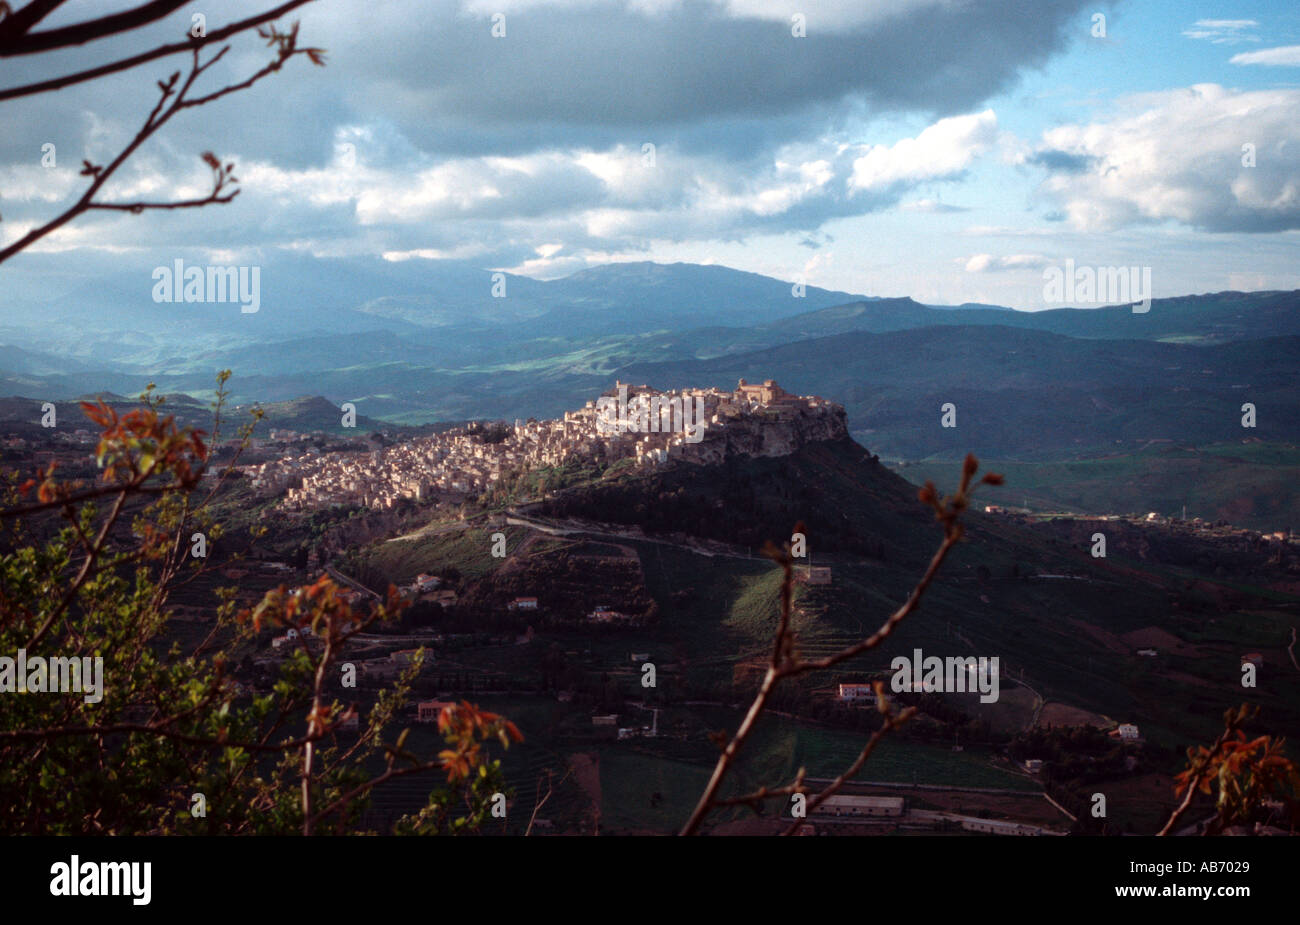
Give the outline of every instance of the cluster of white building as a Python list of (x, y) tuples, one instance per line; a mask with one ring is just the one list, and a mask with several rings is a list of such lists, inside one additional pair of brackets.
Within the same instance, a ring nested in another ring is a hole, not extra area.
[(461, 498), (484, 490), (513, 470), (560, 465), (575, 459), (608, 463), (630, 458), (639, 466), (656, 466), (675, 460), (706, 462), (717, 449), (705, 444), (733, 429), (743, 430), (838, 406), (819, 398), (789, 395), (772, 380), (753, 386), (741, 380), (736, 390), (690, 389), (662, 392), (617, 381), (614, 390), (557, 420), (517, 422), (501, 439), (493, 439), (484, 428), (459, 428), (371, 452), (289, 455), (242, 469), (252, 487), (267, 495), (283, 495), (282, 506), (296, 510), (355, 505), (376, 509), (390, 508), (403, 499), (426, 501), (434, 497)]
[(480, 434), (458, 429), (441, 434), (417, 439), (380, 450), (360, 453), (313, 454), (293, 455), (243, 468), (253, 488), (266, 495), (283, 495), (282, 506), (293, 509), (310, 509), (334, 506), (362, 506), (374, 509), (389, 509), (402, 499), (426, 501), (437, 495), (456, 497), (476, 492), (500, 478), (502, 472), (524, 462), (518, 452), (498, 444), (484, 443)]
[(615, 387), (576, 411), (566, 412), (562, 420), (516, 422), (513, 439), (524, 451), (526, 465), (556, 466), (573, 457), (610, 462), (628, 458), (640, 466), (660, 465), (671, 460), (700, 461), (710, 456), (701, 443), (722, 436), (728, 428), (745, 428), (768, 423), (806, 411), (816, 412), (834, 406), (822, 398), (790, 395), (772, 380), (754, 386), (741, 379), (735, 391), (712, 388), (659, 391), (648, 386), (616, 382)]

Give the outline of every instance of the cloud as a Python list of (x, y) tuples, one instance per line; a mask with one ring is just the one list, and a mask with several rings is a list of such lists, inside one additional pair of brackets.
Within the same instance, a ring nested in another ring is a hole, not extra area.
[(904, 211), (934, 214), (948, 214), (970, 211), (967, 207), (943, 203), (933, 199), (922, 199), (901, 203), (899, 208)]
[(1256, 20), (1242, 19), (1235, 20), (1219, 19), (1203, 19), (1197, 21), (1192, 27), (1182, 33), (1185, 37), (1200, 40), (1207, 40), (1215, 44), (1238, 44), (1244, 41), (1257, 42), (1259, 37), (1248, 34), (1250, 30), (1258, 28), (1259, 24)]
[[(122, 222), (120, 215), (90, 215), (77, 224), (85, 232), (143, 246), (160, 243), (221, 248), (260, 246), (297, 248), (316, 253), (379, 253), (394, 259), (412, 256), (473, 255), (501, 263), (572, 261), (585, 250), (644, 252), (651, 242), (740, 241), (753, 234), (795, 232), (812, 246), (828, 241), (820, 228), (831, 219), (864, 215), (892, 207), (918, 187), (959, 178), (996, 137), (996, 115), (990, 111), (945, 119), (889, 145), (851, 144), (832, 137), (788, 144), (765, 156), (757, 155), (741, 170), (724, 155), (679, 150), (676, 146), (553, 149), (521, 154), (433, 158), (418, 151), (389, 124), (339, 125), (328, 165), (295, 167), (237, 156), (243, 190), (237, 200), (186, 226), (179, 215), (159, 216), (159, 222)], [(207, 176), (197, 158), (140, 155), (110, 194), (118, 199), (147, 195), (154, 199), (202, 195)], [(13, 220), (50, 212), (50, 202), (80, 189), (71, 166), (56, 175), (34, 165), (0, 169), (12, 186)], [(922, 199), (918, 209), (960, 211)]]
[(887, 189), (933, 179), (952, 179), (960, 176), (974, 159), (990, 147), (996, 139), (996, 114), (990, 109), (977, 114), (944, 119), (925, 129), (915, 138), (903, 139), (891, 146), (878, 145), (869, 147), (854, 160), (848, 186), (851, 191)]
[(981, 273), (1014, 270), (1039, 269), (1048, 265), (1050, 261), (1045, 256), (1030, 254), (1022, 254), (1003, 256), (996, 256), (985, 253), (971, 256), (965, 263), (965, 270), (970, 273)]
[[(737, 159), (815, 135), (848, 112), (920, 113), (937, 118), (971, 111), (1015, 82), (1023, 68), (1041, 66), (1066, 43), (1066, 29), (1086, 0), (1042, 0), (1027, 17), (1019, 0), (993, 0), (979, 5), (936, 0), (894, 0), (888, 3), (663, 3), (648, 11), (623, 2), (564, 3), (554, 8), (528, 4), (511, 14), (505, 39), (490, 36), (489, 2), (466, 8), (426, 0), (418, 7), (396, 0), (373, 7), (365, 30), (328, 20), (319, 40), (352, 69), (344, 100), (356, 111), (386, 111), (424, 151), (446, 153), (508, 153), (541, 147), (605, 147), (649, 141), (696, 151), (729, 149)], [(808, 16), (808, 38), (793, 38), (788, 23), (793, 11)]]
[(684, 8), (695, 6), (709, 7), (718, 14), (735, 19), (752, 19), (789, 24), (795, 14), (801, 15), (810, 33), (821, 31), (843, 31), (947, 4), (952, 0), (874, 0), (870, 4), (857, 0), (801, 0), (797, 3), (768, 0), (710, 0), (706, 3), (683, 0), (628, 0), (624, 3), (607, 3), (600, 0), (467, 0), (463, 4), (464, 13), (487, 18), (498, 12), (506, 14), (508, 20), (512, 14), (548, 9), (593, 10), (624, 7), (628, 12), (662, 18), (681, 14)]
[(1032, 153), (1024, 159), (1024, 163), (1032, 164), (1045, 167), (1052, 171), (1068, 173), (1080, 173), (1089, 169), (1095, 163), (1093, 158), (1058, 150), (1044, 149)]
[[(331, 253), (501, 253), (509, 260), (533, 259), (540, 244), (563, 242), (558, 260), (581, 248), (645, 250), (648, 240), (740, 240), (753, 233), (817, 231), (827, 221), (891, 208), (925, 184), (959, 179), (992, 142), (997, 122), (986, 101), (1016, 84), (1023, 70), (1041, 67), (1064, 48), (1086, 0), (1043, 0), (1025, 17), (1022, 0), (883, 0), (867, 4), (852, 0), (393, 0), (367, 5), (341, 0), (302, 8), (302, 40), (329, 50), (327, 68), (296, 61), (253, 89), (181, 115), (137, 153), (113, 184), (113, 197), (152, 185), (152, 199), (204, 187), (199, 151), (235, 161), (244, 191), (229, 207), (149, 217), (87, 215), (77, 223), (124, 246), (284, 247)], [(75, 175), (81, 156), (104, 161), (130, 139), (152, 105), (153, 81), (185, 63), (178, 57), (63, 91), (0, 105), (0, 208), (7, 222), (37, 221), (81, 186)], [(262, 43), (245, 36), (203, 79), (202, 93), (243, 78), (267, 61)], [(49, 56), (20, 56), (7, 64), (4, 87), (85, 67), (85, 48)], [(105, 60), (168, 40), (189, 28), (189, 12), (180, 11), (138, 34), (107, 39), (93, 50)], [(852, 130), (880, 116), (923, 120), (919, 136), (870, 145)], [(241, 15), (234, 0), (216, 0), (207, 14), (210, 29)], [(58, 175), (37, 172), (42, 143), (58, 145)], [(643, 143), (656, 145), (656, 166), (647, 171), (639, 159)], [(492, 38), (491, 15), (507, 14), (507, 37)], [(791, 36), (790, 15), (806, 15), (807, 37)]]
[(1230, 63), (1240, 65), (1293, 66), (1300, 66), (1300, 45), (1270, 48), (1248, 53), (1242, 53), (1235, 55), (1230, 59)]
[(797, 13), (804, 16), (809, 34), (815, 34), (821, 30), (841, 31), (934, 10), (949, 4), (950, 0), (877, 0), (867, 4), (859, 0), (802, 0), (782, 3), (771, 0), (726, 0), (721, 5), (733, 16), (791, 23), (791, 17)]
[[(1103, 231), (1136, 224), (1172, 221), (1208, 231), (1269, 232), (1300, 228), (1300, 120), (1300, 90), (1235, 91), (1211, 83), (1189, 88), (1135, 96), (1124, 101), (1112, 120), (1060, 126), (1044, 133), (1037, 160), (1050, 171), (1042, 189), (1078, 231)], [(1070, 166), (1052, 166), (1053, 158), (1068, 157)], [(1082, 160), (1090, 165), (1082, 171), (1073, 167)], [(1255, 166), (1247, 165), (1252, 151)]]
[(834, 238), (830, 235), (821, 230), (817, 230), (808, 234), (803, 235), (798, 242), (800, 246), (813, 250), (819, 249), (833, 243)]

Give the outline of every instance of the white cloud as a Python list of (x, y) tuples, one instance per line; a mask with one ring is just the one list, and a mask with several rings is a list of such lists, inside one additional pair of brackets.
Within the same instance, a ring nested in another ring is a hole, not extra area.
[(805, 262), (802, 269), (802, 277), (807, 282), (814, 282), (820, 279), (822, 274), (833, 266), (834, 252), (823, 250), (814, 255)]
[(445, 249), (435, 248), (420, 248), (397, 251), (387, 251), (381, 254), (383, 259), (393, 262), (398, 262), (416, 258), (434, 260), (465, 260), (482, 256), (488, 253), (488, 248), (480, 244), (472, 244), (465, 246)]
[[(644, 250), (644, 241), (741, 240), (750, 234), (814, 231), (829, 220), (886, 210), (919, 184), (957, 178), (996, 136), (996, 116), (987, 112), (938, 121), (913, 137), (885, 145), (851, 145), (833, 137), (784, 145), (767, 158), (759, 156), (742, 169), (725, 156), (659, 145), (651, 162), (638, 145), (546, 150), (516, 155), (446, 157), (436, 161), (407, 147), (403, 138), (389, 138), (386, 148), (402, 152), (399, 158), (371, 158), (374, 146), (363, 141), (375, 133), (365, 126), (342, 126), (335, 135), (333, 162), (326, 166), (291, 167), (234, 154), (244, 189), (239, 205), (269, 218), (261, 223), (265, 243), (275, 245), (311, 238), (314, 247), (338, 247), (331, 239), (349, 237), (392, 260), (509, 250), (511, 261), (535, 261), (529, 267), (568, 263), (587, 250)], [(960, 211), (930, 198), (909, 203), (910, 211)], [(165, 164), (139, 174), (139, 182), (169, 174)], [(196, 169), (190, 184), (207, 179)]]
[(87, 181), (77, 175), (77, 171), (66, 167), (62, 169), (44, 167), (37, 163), (0, 165), (0, 187), (7, 201), (58, 202), (66, 198), (73, 192), (84, 186)]
[(904, 211), (934, 214), (942, 214), (957, 213), (969, 211), (967, 207), (943, 203), (933, 199), (926, 198), (902, 203), (899, 208)]
[[(732, 18), (758, 19), (788, 23), (795, 14), (803, 14), (810, 36), (818, 31), (836, 30), (874, 24), (929, 8), (955, 6), (953, 0), (873, 0), (869, 3), (862, 0), (747, 0), (708, 0), (715, 12)], [(465, 14), (487, 18), (499, 11), (508, 15), (539, 10), (572, 9), (617, 9), (622, 7), (645, 16), (662, 16), (675, 12), (686, 4), (686, 0), (463, 0), (461, 7)]]
[[(1183, 89), (1136, 96), (1122, 103), (1121, 114), (1111, 121), (1066, 125), (1045, 132), (1036, 161), (1050, 170), (1043, 190), (1059, 203), (1072, 227), (1087, 231), (1108, 230), (1131, 224), (1170, 220), (1203, 229), (1222, 231), (1276, 231), (1300, 227), (1300, 119), (1300, 90), (1233, 91), (1210, 83)], [(1247, 150), (1254, 150), (1254, 166), (1247, 166)]]
[(996, 140), (997, 119), (992, 109), (980, 113), (943, 119), (921, 132), (917, 137), (903, 139), (891, 146), (880, 145), (868, 147), (863, 154), (855, 159), (848, 186), (851, 192), (863, 190), (886, 189), (901, 183), (914, 183), (927, 180), (955, 178), (963, 172), (977, 156), (989, 148)]
[(1300, 66), (1300, 44), (1291, 46), (1283, 46), (1235, 55), (1230, 59), (1230, 63), (1240, 65), (1295, 66)]
[(1030, 254), (1022, 254), (1003, 256), (996, 256), (985, 253), (971, 256), (964, 264), (965, 270), (970, 273), (979, 273), (1012, 270), (1038, 269), (1048, 265), (1050, 261), (1042, 255)]
[(1260, 41), (1257, 36), (1250, 35), (1248, 31), (1258, 28), (1259, 24), (1256, 20), (1242, 19), (1231, 20), (1225, 19), (1204, 19), (1196, 21), (1192, 28), (1181, 33), (1186, 37), (1199, 40), (1207, 40), (1215, 44), (1236, 44), (1246, 41)]
[(814, 36), (817, 31), (846, 28), (878, 23), (897, 17), (934, 7), (949, 7), (954, 5), (953, 0), (874, 0), (868, 3), (861, 0), (762, 0), (726, 0), (721, 5), (733, 16), (774, 20), (790, 24), (792, 15), (799, 13), (805, 16), (807, 33)]

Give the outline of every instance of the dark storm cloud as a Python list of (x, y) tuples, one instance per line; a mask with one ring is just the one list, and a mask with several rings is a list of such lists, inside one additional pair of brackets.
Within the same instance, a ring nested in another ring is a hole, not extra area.
[[(967, 111), (1010, 84), (1022, 68), (1041, 65), (1066, 42), (1067, 24), (1076, 25), (1085, 0), (992, 0), (976, 4), (902, 2), (896, 15), (848, 27), (821, 18), (810, 1), (807, 38), (792, 38), (788, 21), (732, 17), (714, 3), (692, 0), (649, 15), (615, 2), (566, 8), (534, 7), (507, 13), (507, 37), (493, 39), (487, 14), (466, 14), (458, 3), (399, 0), (378, 4), (326, 1), (300, 9), (303, 41), (328, 48), (330, 66), (320, 71), (302, 61), (244, 95), (178, 122), (167, 131), (179, 146), (222, 139), (250, 155), (298, 167), (327, 157), (335, 125), (386, 117), (424, 151), (434, 154), (512, 154), (553, 146), (603, 147), (636, 141), (675, 142), (685, 151), (713, 151), (736, 160), (821, 131), (846, 111), (917, 112), (936, 117)], [(87, 112), (125, 126), (139, 123), (152, 99), (153, 80), (186, 63), (182, 55), (105, 80), (3, 105), (6, 131), (0, 134), (0, 158), (28, 157), (33, 138), (74, 131)], [(10, 86), (86, 66), (181, 35), (189, 25), (188, 9), (141, 33), (51, 55), (8, 59), (0, 85)], [(212, 77), (242, 77), (266, 57), (255, 38), (245, 38)], [(248, 13), (249, 4), (214, 1), (204, 7), (210, 28)], [(76, 5), (80, 16), (122, 5), (101, 2)]]
[[(1086, 4), (1081, 0), (997, 0), (978, 4), (909, 5), (896, 17), (851, 28), (821, 29), (815, 13), (809, 13), (807, 38), (792, 38), (788, 22), (728, 17), (713, 4), (693, 1), (649, 17), (616, 5), (555, 10), (529, 9), (507, 15), (507, 36), (493, 39), (487, 17), (426, 16), (423, 28), (411, 29), (405, 3), (384, 5), (373, 26), (386, 36), (382, 54), (361, 54), (350, 64), (363, 74), (350, 99), (358, 108), (382, 107), (399, 116), (405, 131), (426, 149), (458, 153), (502, 152), (514, 138), (532, 145), (603, 145), (628, 140), (628, 133), (660, 133), (664, 138), (722, 150), (739, 134), (743, 151), (767, 147), (825, 129), (828, 109), (865, 104), (871, 112), (914, 111), (937, 117), (967, 111), (1011, 83), (1022, 67), (1041, 65), (1066, 42), (1065, 28)], [(371, 35), (357, 32), (339, 53), (365, 48)]]
[[(757, 231), (814, 230), (827, 220), (892, 206), (920, 182), (961, 177), (969, 156), (908, 169), (908, 153), (895, 152), (857, 187), (853, 162), (865, 151), (852, 131), (883, 113), (942, 118), (969, 112), (1013, 82), (1022, 69), (1042, 65), (1086, 24), (1084, 0), (895, 0), (856, 8), (850, 3), (807, 3), (807, 37), (794, 38), (787, 19), (736, 15), (720, 2), (653, 0), (651, 13), (617, 0), (523, 6), (506, 0), (507, 37), (493, 38), (490, 15), (447, 0), (323, 0), (300, 9), (302, 43), (326, 47), (329, 65), (321, 70), (300, 58), (252, 89), (179, 117), (141, 151), (116, 179), (118, 199), (163, 178), (152, 192), (164, 198), (178, 178), (202, 185), (201, 150), (236, 160), (246, 190), (231, 207), (155, 222), (112, 219), (113, 241), (146, 247), (185, 242), (219, 248), (350, 243), (363, 251), (473, 247), (515, 255), (552, 240), (573, 248), (643, 248), (646, 238), (737, 240)], [(5, 219), (32, 219), (47, 212), (85, 157), (102, 162), (128, 141), (155, 100), (155, 80), (188, 64), (184, 55), (91, 83), (0, 105), (0, 189), (11, 201)], [(141, 33), (51, 55), (5, 60), (0, 86), (12, 86), (86, 67), (185, 35), (192, 11), (186, 9)], [(599, 179), (578, 164), (582, 151), (636, 153), (647, 142), (658, 146), (659, 180), (623, 175)], [(270, 58), (257, 38), (246, 35), (205, 79), (199, 93), (245, 78)], [(213, 0), (204, 7), (210, 30), (264, 6)], [(814, 183), (774, 161), (793, 148), (805, 167), (825, 160), (831, 177)], [(121, 8), (126, 0), (99, 0), (66, 7), (65, 19)], [(57, 144), (60, 176), (39, 172), (43, 143)], [(339, 168), (340, 148), (352, 144), (360, 176), (354, 184)], [(110, 217), (79, 221), (89, 231)]]

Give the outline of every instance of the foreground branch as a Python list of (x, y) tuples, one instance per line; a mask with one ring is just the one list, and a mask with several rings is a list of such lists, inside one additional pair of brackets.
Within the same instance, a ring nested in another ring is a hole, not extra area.
[[(156, 59), (196, 49), (206, 44), (220, 41), (270, 22), (313, 0), (291, 0), (272, 9), (213, 31), (202, 37), (189, 37), (185, 40), (156, 47), (148, 51), (114, 61), (96, 67), (31, 84), (0, 90), (0, 101), (52, 91), (132, 68)], [(35, 2), (7, 19), (0, 21), (0, 28), (24, 14)], [(0, 52), (0, 57), (24, 52), (18, 51)]]

